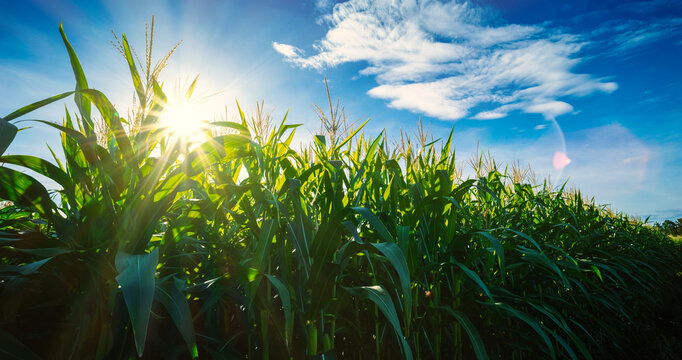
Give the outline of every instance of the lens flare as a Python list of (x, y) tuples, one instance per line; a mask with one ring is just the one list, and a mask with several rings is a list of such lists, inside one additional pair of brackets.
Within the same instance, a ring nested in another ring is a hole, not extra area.
[(571, 163), (571, 159), (564, 153), (560, 151), (556, 151), (553, 158), (553, 165), (556, 170), (561, 170)]

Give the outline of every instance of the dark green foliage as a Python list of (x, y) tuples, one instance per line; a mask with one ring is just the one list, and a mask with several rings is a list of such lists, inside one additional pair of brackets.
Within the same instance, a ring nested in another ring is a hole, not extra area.
[(655, 226), (662, 232), (668, 235), (675, 236), (682, 236), (682, 218), (678, 218), (674, 223), (672, 220), (665, 220), (662, 224), (656, 223)]

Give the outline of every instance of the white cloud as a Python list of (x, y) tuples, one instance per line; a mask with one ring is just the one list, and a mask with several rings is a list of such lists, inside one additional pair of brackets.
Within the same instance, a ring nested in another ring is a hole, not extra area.
[(573, 111), (573, 107), (569, 104), (561, 101), (548, 101), (550, 102), (536, 103), (538, 104), (529, 105), (525, 110), (526, 112), (531, 113), (539, 113), (544, 115), (548, 118), (554, 118), (557, 116)]
[(335, 2), (334, 0), (315, 0), (315, 8), (319, 10), (320, 11), (326, 11), (330, 10), (333, 6)]
[(300, 56), (301, 52), (301, 50), (293, 46), (276, 42), (273, 42), (272, 45), (275, 50), (287, 58), (292, 58)]
[(490, 120), (495, 119), (502, 118), (506, 116), (506, 113), (491, 111), (482, 111), (484, 112), (480, 112), (473, 117), (474, 119), (483, 120)]
[(549, 118), (572, 111), (572, 106), (557, 98), (569, 96), (583, 96), (596, 92), (613, 92), (618, 84), (594, 78), (590, 75), (573, 73), (572, 69), (580, 60), (578, 53), (585, 44), (579, 37), (536, 26), (511, 24), (505, 25), (493, 25), (486, 10), (469, 2), (463, 2), (364, 0), (351, 0), (334, 6), (330, 14), (323, 16), (322, 21), (330, 27), (324, 38), (312, 45), (316, 53), (306, 58), (297, 47), (274, 42), (273, 47), (295, 65), (304, 68), (322, 69), (350, 62), (364, 62), (368, 66), (360, 71), (361, 75), (374, 76), (378, 85), (367, 92), (370, 96), (387, 100), (389, 106), (443, 119), (456, 120), (467, 116), (474, 107), (482, 105), (497, 107), (474, 115), (477, 120), (505, 117), (509, 111), (520, 110), (532, 113), (540, 113)]

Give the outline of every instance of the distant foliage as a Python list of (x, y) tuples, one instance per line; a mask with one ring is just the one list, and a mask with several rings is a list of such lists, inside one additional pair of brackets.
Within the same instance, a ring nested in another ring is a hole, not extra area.
[(656, 223), (655, 227), (665, 234), (675, 236), (682, 236), (682, 218), (680, 218), (675, 221), (669, 220), (665, 220), (662, 224)]
[[(291, 146), (296, 125), (274, 122), (261, 103), (252, 117), (239, 109), (238, 122), (217, 121), (204, 130), (206, 141), (195, 146), (182, 141), (160, 121), (167, 99), (148, 60), (142, 77), (124, 34), (119, 45), (130, 69), (139, 106), (131, 114), (135, 122), (122, 118), (103, 93), (89, 87), (78, 59), (60, 26), (76, 79), (76, 90), (26, 106), (0, 119), (0, 294), (0, 353), (11, 358), (104, 359), (156, 358), (342, 359), (676, 359), (682, 352), (682, 247), (659, 231), (588, 201), (578, 192), (532, 183), (533, 173), (516, 167), (501, 169), (490, 156), (479, 156), (470, 162), (476, 176), (466, 180), (455, 156), (451, 137), (432, 140), (420, 125), (415, 143), (405, 132), (393, 147), (383, 134), (368, 138), (330, 100), (330, 115), (318, 107), (323, 133), (312, 137), (312, 144), (297, 152)], [(16, 120), (34, 110), (73, 95), (77, 111), (67, 111), (61, 123), (41, 122), (61, 133), (62, 162), (55, 154), (53, 161), (25, 155), (3, 155), (17, 133)], [(52, 192), (27, 172), (42, 174), (60, 185)], [(102, 124), (96, 127), (91, 114), (96, 109)]]

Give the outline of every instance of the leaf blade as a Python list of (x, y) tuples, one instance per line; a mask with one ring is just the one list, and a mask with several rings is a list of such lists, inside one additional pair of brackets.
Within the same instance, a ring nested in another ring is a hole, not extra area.
[(158, 248), (150, 253), (139, 255), (134, 255), (119, 251), (116, 256), (115, 262), (116, 268), (119, 274), (116, 279), (121, 288), (128, 311), (132, 326), (136, 346), (137, 354), (141, 357), (144, 351), (148, 325), (153, 301), (155, 286), (155, 273), (159, 258)]

